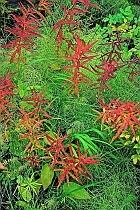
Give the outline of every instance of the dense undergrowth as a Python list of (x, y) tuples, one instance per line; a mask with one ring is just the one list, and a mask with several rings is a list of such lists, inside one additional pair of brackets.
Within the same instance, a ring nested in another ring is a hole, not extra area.
[(3, 17), (2, 21), (3, 25), (0, 55), (1, 61), (0, 84), (0, 147), (1, 154), (0, 159), (1, 181), (1, 203), (2, 209), (23, 209), (27, 210), (34, 209), (65, 209), (133, 210), (139, 209), (140, 182), (139, 177), (140, 169), (139, 165), (140, 159), (140, 110), (139, 105), (140, 75), (139, 66), (140, 62), (139, 39), (140, 20), (136, 11), (140, 7), (133, 2), (123, 1), (113, 4), (112, 2), (79, 0), (67, 1), (50, 1), (32, 1), (28, 0), (19, 4), (18, 9), (13, 11), (3, 1), (1, 7)]

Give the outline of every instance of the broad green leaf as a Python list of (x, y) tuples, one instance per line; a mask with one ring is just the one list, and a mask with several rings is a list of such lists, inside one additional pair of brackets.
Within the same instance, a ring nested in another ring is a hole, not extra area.
[(18, 186), (18, 189), (23, 199), (27, 202), (29, 202), (32, 198), (31, 192), (28, 190), (29, 189), (24, 187)]
[(69, 187), (67, 183), (66, 182), (63, 186), (64, 193), (66, 193), (71, 197), (77, 199), (90, 199), (89, 193), (84, 189), (79, 189), (79, 187), (82, 187), (80, 185), (73, 182), (68, 183), (70, 184)]
[[(140, 149), (136, 149), (136, 152), (139, 156), (140, 154)], [(137, 159), (140, 160), (140, 157)]]
[(24, 90), (22, 89), (20, 89), (19, 92), (20, 97), (23, 98), (24, 94)]
[(140, 149), (140, 144), (139, 143), (137, 144), (132, 148), (135, 148)]
[(108, 16), (107, 18), (104, 18), (103, 21), (105, 22), (109, 21), (109, 20)]
[(131, 12), (131, 6), (127, 6), (125, 9), (125, 11), (127, 11)]
[(43, 186), (43, 189), (46, 190), (51, 183), (54, 176), (54, 170), (53, 172), (50, 168), (50, 165), (49, 164), (45, 164), (42, 169), (41, 172), (41, 182)]
[(71, 134), (73, 130), (71, 127), (69, 130), (68, 128), (67, 134)]
[(121, 7), (120, 9), (120, 12), (123, 13), (124, 13), (124, 11)]
[(24, 208), (29, 209), (30, 208), (29, 204), (28, 204), (24, 201), (19, 200), (19, 201), (16, 202), (16, 205)]
[(32, 198), (31, 192), (27, 189), (25, 189), (25, 192), (24, 190), (22, 194), (21, 194), (23, 198), (26, 202), (29, 202)]
[(23, 183), (23, 176), (19, 175), (17, 178), (17, 183), (19, 184)]
[(18, 85), (19, 89), (25, 88), (24, 87), (24, 86), (22, 82), (23, 81), (18, 80)]

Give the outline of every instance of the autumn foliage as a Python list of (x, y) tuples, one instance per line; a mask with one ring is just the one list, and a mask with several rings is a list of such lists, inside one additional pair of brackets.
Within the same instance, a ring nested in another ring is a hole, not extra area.
[[(94, 40), (86, 42), (81, 38), (78, 32), (80, 29), (80, 23), (74, 20), (74, 15), (81, 13), (88, 14), (88, 7), (92, 6), (100, 10), (101, 8), (87, 0), (73, 0), (72, 5), (69, 9), (58, 3), (58, 4), (63, 10), (63, 18), (53, 25), (52, 32), (56, 32), (55, 40), (57, 53), (60, 50), (63, 42), (67, 42), (67, 48), (64, 57), (67, 64), (61, 67), (64, 71), (68, 73), (68, 79), (62, 84), (64, 86), (69, 84), (68, 93), (74, 92), (77, 97), (80, 97), (80, 84), (85, 83), (90, 87), (96, 88), (103, 92), (106, 86), (111, 91), (113, 90), (108, 83), (108, 80), (115, 78), (116, 71), (120, 70), (125, 66), (131, 69), (129, 80), (133, 80), (135, 75), (139, 75), (139, 71), (135, 70), (134, 65), (140, 63), (138, 58), (127, 61), (123, 61), (121, 53), (122, 43), (128, 39), (123, 37), (122, 38), (120, 31), (115, 34), (110, 34), (110, 41), (105, 44), (109, 49), (107, 53), (103, 53), (100, 57), (93, 48), (98, 42), (98, 40)], [(71, 177), (81, 184), (82, 184), (81, 175), (90, 180), (92, 175), (88, 170), (87, 165), (92, 164), (100, 164), (99, 154), (88, 157), (88, 150), (81, 152), (80, 143), (77, 141), (75, 145), (76, 150), (74, 150), (73, 143), (69, 134), (61, 135), (60, 128), (54, 136), (47, 133), (43, 125), (50, 119), (53, 118), (47, 110), (50, 102), (45, 96), (46, 87), (39, 93), (35, 88), (31, 88), (31, 97), (25, 97), (24, 100), (31, 108), (27, 109), (21, 106), (18, 111), (18, 128), (23, 127), (19, 133), (20, 137), (19, 140), (23, 142), (26, 138), (27, 143), (25, 146), (24, 151), (28, 156), (22, 160), (29, 161), (31, 167), (35, 167), (39, 166), (40, 162), (48, 159), (51, 170), (60, 173), (58, 181), (58, 188), (66, 178), (68, 185)], [(33, 53), (33, 46), (36, 45), (35, 38), (42, 37), (40, 34), (39, 29), (41, 25), (39, 20), (40, 18), (47, 23), (46, 17), (43, 16), (41, 12), (42, 10), (49, 14), (51, 14), (49, 7), (52, 3), (44, 0), (40, 0), (39, 4), (35, 6), (30, 0), (27, 0), (31, 7), (25, 7), (21, 2), (20, 4), (21, 16), (15, 15), (11, 15), (15, 22), (15, 28), (5, 29), (16, 38), (2, 48), (10, 48), (13, 52), (7, 56), (10, 56), (10, 63), (20, 61), (27, 64), (22, 55), (24, 50)], [(103, 110), (95, 121), (95, 123), (100, 119), (102, 119), (102, 124), (107, 124), (112, 130), (116, 132), (110, 143), (111, 143), (123, 133), (129, 130), (136, 139), (136, 130), (139, 130), (140, 122), (140, 111), (139, 104), (132, 102), (121, 102), (120, 99), (112, 99), (108, 105), (103, 101), (97, 100), (101, 104)], [(14, 106), (10, 101), (10, 97), (14, 95), (14, 89), (17, 86), (10, 80), (16, 73), (10, 74), (10, 70), (6, 74), (5, 78), (0, 77), (0, 117), (1, 121), (5, 123), (9, 120)], [(66, 26), (73, 39), (66, 38), (63, 31)], [(94, 66), (90, 65), (87, 63), (94, 60), (92, 59), (99, 59), (99, 64)], [(93, 76), (97, 75), (97, 81), (93, 82), (91, 77), (87, 76), (89, 72)], [(85, 9), (80, 9), (78, 3), (82, 3), (85, 7)], [(40, 151), (44, 153), (44, 157), (39, 154)]]
[(67, 183), (69, 184), (69, 181), (70, 177), (71, 177), (77, 181), (81, 184), (82, 184), (82, 182), (80, 178), (80, 174), (88, 179), (92, 178), (92, 174), (91, 174), (86, 166), (86, 164), (98, 164), (100, 160), (95, 158), (101, 155), (95, 155), (88, 157), (87, 158), (88, 150), (89, 149), (86, 150), (84, 154), (81, 154), (79, 142), (77, 140), (77, 147), (78, 145), (77, 152), (77, 156), (74, 155), (73, 150), (73, 145), (71, 141), (70, 142), (69, 146), (66, 145), (65, 142), (69, 135), (66, 135), (62, 137), (58, 136), (60, 135), (60, 130), (58, 130), (58, 132), (55, 138), (52, 137), (48, 135), (46, 135), (49, 145), (50, 145), (46, 150), (48, 154), (48, 156), (44, 156), (43, 158), (48, 159), (52, 159), (51, 165), (50, 166), (52, 170), (56, 171), (61, 173), (60, 176), (58, 184), (58, 188), (62, 183), (65, 178), (66, 178)]
[(0, 116), (1, 120), (4, 120), (4, 124), (5, 122), (6, 124), (9, 119), (12, 113), (12, 112), (8, 110), (8, 106), (9, 107), (13, 108), (14, 106), (10, 101), (10, 97), (14, 95), (14, 91), (13, 91), (16, 86), (12, 83), (11, 79), (16, 73), (17, 72), (10, 74), (10, 70), (8, 70), (7, 74), (6, 72), (5, 78), (1, 77), (0, 78)]
[(108, 124), (110, 128), (114, 130), (116, 133), (115, 135), (110, 142), (111, 143), (116, 139), (124, 132), (125, 133), (129, 128), (131, 132), (135, 139), (136, 137), (136, 131), (139, 130), (140, 130), (140, 108), (138, 102), (137, 104), (133, 102), (124, 102), (118, 101), (121, 99), (116, 99), (118, 100), (111, 100), (109, 104), (107, 104), (103, 101), (99, 101), (98, 99), (98, 102), (102, 105), (103, 111), (98, 117), (95, 121), (95, 124), (100, 118), (102, 119), (101, 123), (104, 124)]
[(24, 63), (25, 63), (24, 59), (22, 57), (22, 50), (24, 49), (30, 52), (30, 53), (34, 53), (33, 52), (31, 48), (36, 43), (30, 38), (37, 37), (42, 37), (40, 36), (38, 28), (40, 27), (40, 23), (39, 22), (29, 8), (27, 9), (24, 7), (22, 3), (20, 5), (20, 9), (22, 13), (22, 16), (13, 15), (13, 14), (11, 15), (13, 18), (15, 22), (15, 28), (6, 29), (6, 31), (14, 35), (15, 37), (15, 39), (9, 43), (5, 45), (1, 46), (4, 48), (9, 48), (13, 51), (12, 54), (6, 54), (11, 57), (10, 59), (10, 63), (12, 63), (14, 61), (21, 61)]

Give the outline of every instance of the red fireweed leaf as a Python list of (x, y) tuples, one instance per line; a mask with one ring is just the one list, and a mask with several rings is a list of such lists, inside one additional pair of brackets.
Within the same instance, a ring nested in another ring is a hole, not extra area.
[[(68, 25), (71, 26), (71, 25), (75, 26), (79, 31), (81, 29), (78, 26), (79, 23), (80, 25), (80, 22), (77, 22), (73, 20), (73, 16), (78, 13), (85, 13), (89, 11), (85, 10), (82, 10), (78, 8), (74, 7), (74, 4), (71, 9), (68, 9), (64, 6), (58, 3), (62, 8), (64, 11), (64, 16), (63, 20), (59, 20), (54, 26), (52, 30), (53, 31), (59, 28), (59, 30), (57, 34), (56, 41), (58, 45), (57, 48), (58, 51), (62, 43), (62, 40), (65, 40), (67, 42), (68, 46), (68, 50), (69, 52), (69, 48), (73, 46), (72, 45), (71, 40), (70, 40), (67, 38), (63, 36), (62, 35), (62, 29), (64, 25)], [(72, 31), (70, 27), (69, 28), (69, 30), (72, 34)]]
[(51, 14), (50, 10), (46, 7), (49, 6), (53, 5), (52, 4), (52, 3), (45, 0), (40, 0), (40, 1), (36, 7), (30, 0), (27, 0), (27, 1), (31, 6), (31, 8), (28, 8), (28, 10), (24, 7), (22, 3), (20, 3), (20, 5), (22, 9), (22, 13), (24, 12), (25, 15), (27, 12), (27, 10), (30, 15), (31, 16), (35, 17), (35, 15), (37, 15), (43, 20), (47, 23), (48, 23), (45, 17), (40, 11), (40, 10), (43, 11), (48, 12), (46, 13)]
[[(100, 85), (104, 84), (110, 91), (112, 91), (111, 87), (108, 85), (107, 80), (114, 78), (115, 78), (115, 72), (119, 69), (123, 67), (118, 65), (118, 60), (114, 60), (110, 61), (102, 60), (102, 64), (97, 66), (96, 66), (99, 70), (97, 70), (90, 65), (93, 70), (96, 74), (100, 76), (97, 80), (97, 83), (95, 84), (100, 84)], [(100, 69), (103, 71), (99, 71)]]
[(69, 20), (61, 20), (57, 22), (54, 26), (52, 30), (53, 31), (59, 28), (60, 26), (60, 28), (64, 25), (71, 25), (75, 26), (79, 24), (80, 23), (75, 21)]
[(78, 8), (75, 8), (68, 10), (68, 14), (70, 15), (70, 20), (74, 19), (73, 18), (73, 15), (77, 13), (89, 13), (89, 11), (87, 10), (83, 10)]
[(9, 112), (8, 107), (12, 107), (13, 109), (14, 105), (10, 102), (10, 97), (15, 94), (14, 93), (13, 88), (18, 88), (12, 83), (11, 78), (17, 73), (15, 72), (11, 74), (10, 75), (10, 70), (8, 70), (5, 76), (5, 78), (0, 77), (0, 116), (2, 119), (3, 120), (7, 120), (4, 123), (6, 124), (10, 118), (10, 116), (11, 116), (13, 112)]
[(136, 133), (135, 128), (136, 126), (140, 126), (140, 119), (139, 121), (140, 112), (139, 103), (129, 102), (120, 102), (118, 98), (117, 100), (111, 100), (109, 104), (105, 104), (104, 101), (98, 101), (103, 107), (103, 111), (95, 121), (96, 123), (101, 117), (102, 119), (102, 124), (107, 123), (110, 127), (111, 128), (116, 130), (117, 131), (115, 135), (112, 139), (110, 143), (112, 143), (115, 139), (119, 137), (119, 136), (122, 132), (126, 132), (129, 127), (131, 131), (133, 136), (136, 137)]
[[(46, 87), (39, 95), (35, 89), (31, 89), (32, 95), (34, 97), (30, 98), (28, 98), (24, 100), (28, 102), (27, 103), (31, 105), (36, 108), (36, 109), (31, 112), (30, 111), (30, 116), (32, 116), (40, 112), (42, 112), (44, 115), (45, 116), (48, 118), (51, 118), (51, 116), (42, 108), (41, 107), (42, 104), (48, 104), (49, 102), (50, 101), (45, 99), (44, 101), (44, 94), (46, 90)], [(31, 101), (33, 102), (30, 102)]]
[(97, 40), (90, 44), (89, 43), (85, 43), (80, 37), (78, 34), (76, 35), (73, 34), (73, 37), (76, 42), (74, 50), (75, 50), (73, 54), (70, 56), (66, 56), (66, 59), (69, 60), (87, 60), (86, 63), (89, 59), (90, 60), (94, 57), (90, 56), (86, 56), (85, 54), (91, 52), (92, 52), (90, 48), (97, 43)]
[(22, 14), (22, 16), (18, 16), (13, 14), (11, 15), (15, 21), (15, 26), (14, 28), (6, 29), (9, 33), (11, 33), (16, 36), (15, 41), (14, 39), (11, 43), (1, 46), (4, 48), (12, 48), (13, 52), (14, 53), (10, 54), (7, 55), (11, 57), (10, 62), (11, 63), (14, 61), (22, 61), (25, 65), (25, 62), (23, 58), (21, 57), (22, 55), (22, 50), (23, 48), (32, 53), (34, 52), (29, 48), (31, 47), (35, 44), (31, 39), (31, 38), (36, 37), (42, 37), (40, 36), (38, 28), (40, 27), (40, 23), (39, 22), (32, 13), (31, 9), (30, 8), (26, 9), (25, 6), (24, 7), (22, 3), (20, 3), (20, 7)]
[(41, 160), (36, 159), (38, 156), (36, 151), (34, 151), (34, 155), (32, 156), (26, 157), (28, 158), (23, 158), (23, 160), (31, 162), (30, 163), (30, 167), (33, 168), (37, 166), (38, 167), (40, 167), (39, 164), (41, 161)]
[(37, 132), (39, 129), (40, 131), (40, 126), (42, 126), (42, 122), (43, 122), (47, 121), (45, 119), (41, 120), (39, 117), (39, 115), (36, 115), (33, 117), (30, 116), (30, 113), (27, 113), (24, 108), (21, 108), (20, 110), (22, 118), (20, 123), (19, 125), (21, 124), (22, 125), (26, 128), (25, 129), (29, 130), (31, 134), (34, 130), (35, 128)]
[(16, 88), (18, 87), (14, 85), (11, 81), (11, 78), (18, 72), (15, 72), (11, 74), (8, 73), (10, 73), (10, 69), (9, 68), (5, 76), (5, 79), (1, 77), (0, 78), (0, 91), (2, 88), (4, 92), (4, 90), (9, 91), (8, 94), (13, 94), (13, 90), (12, 92), (11, 88)]
[(38, 3), (38, 7), (44, 7), (40, 9), (44, 10), (49, 14), (51, 14), (50, 10), (46, 7), (54, 5), (53, 4), (53, 3), (45, 0), (40, 0), (39, 5)]
[(88, 150), (83, 154), (81, 154), (80, 150), (80, 146), (78, 142), (77, 141), (78, 148), (78, 152), (77, 150), (78, 156), (79, 157), (75, 157), (73, 153), (72, 144), (71, 142), (69, 148), (69, 153), (67, 152), (66, 154), (65, 150), (63, 151), (62, 152), (63, 155), (59, 156), (59, 159), (61, 160), (56, 161), (56, 165), (60, 165), (62, 167), (60, 168), (54, 168), (54, 171), (58, 171), (61, 172), (58, 183), (58, 187), (60, 187), (60, 186), (65, 178), (67, 178), (66, 179), (69, 185), (69, 176), (70, 176), (81, 184), (82, 184), (82, 182), (80, 178), (80, 174), (87, 178), (89, 180), (92, 175), (87, 168), (85, 164), (98, 164), (99, 160), (91, 160), (96, 157), (100, 155), (95, 155), (90, 157), (86, 157), (88, 152)]
[(67, 147), (63, 145), (63, 143), (65, 140), (66, 139), (67, 139), (69, 135), (65, 135), (62, 137), (60, 137), (60, 130), (58, 130), (56, 137), (57, 138), (54, 138), (50, 136), (47, 133), (46, 136), (50, 144), (50, 147), (46, 149), (49, 153), (53, 154), (53, 160), (51, 165), (51, 169), (52, 168), (56, 165), (57, 159), (61, 157), (61, 154), (60, 153), (62, 152), (66, 154), (65, 151), (65, 147)]
[[(94, 42), (90, 44), (89, 42), (87, 43), (86, 44), (84, 40), (82, 40), (78, 34), (74, 35), (72, 32), (73, 36), (73, 37), (76, 42), (72, 48), (74, 51), (72, 54), (72, 55), (65, 56), (67, 60), (71, 61), (72, 63), (72, 65), (70, 65), (62, 67), (63, 68), (68, 72), (74, 76), (70, 78), (68, 78), (68, 81), (64, 82), (63, 86), (67, 84), (68, 82), (69, 81), (73, 83), (70, 87), (69, 90), (70, 93), (73, 89), (78, 97), (79, 97), (79, 83), (84, 82), (91, 83), (91, 81), (85, 74), (80, 71), (82, 69), (84, 69), (88, 71), (93, 73), (93, 71), (84, 65), (86, 64), (86, 63), (95, 57), (96, 56), (89, 56), (85, 54), (90, 53), (92, 52), (90, 48), (94, 46), (92, 45), (95, 45), (97, 41), (94, 41)], [(71, 69), (73, 68), (74, 70), (72, 71)]]
[(41, 144), (42, 140), (45, 135), (45, 133), (41, 133), (40, 131), (42, 130), (43, 126), (43, 122), (47, 121), (45, 120), (47, 119), (43, 119), (41, 120), (39, 115), (31, 116), (30, 117), (30, 113), (27, 113), (22, 107), (20, 110), (21, 114), (21, 118), (19, 122), (18, 126), (22, 125), (24, 128), (24, 134), (21, 134), (21, 136), (20, 140), (24, 139), (28, 139), (29, 141), (29, 142), (24, 150), (24, 152), (28, 152), (28, 154), (29, 154), (37, 148), (38, 148), (45, 151), (46, 150)]

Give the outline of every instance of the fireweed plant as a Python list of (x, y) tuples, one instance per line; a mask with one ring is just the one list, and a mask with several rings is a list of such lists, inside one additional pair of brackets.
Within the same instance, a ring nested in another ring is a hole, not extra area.
[[(26, 142), (23, 152), (28, 155), (22, 160), (29, 162), (31, 167), (39, 167), (43, 164), (40, 177), (37, 183), (31, 185), (35, 187), (28, 187), (29, 183), (19, 182), (18, 190), (23, 198), (27, 202), (31, 200), (31, 188), (36, 194), (42, 184), (45, 191), (52, 182), (55, 174), (58, 179), (57, 188), (60, 188), (65, 179), (69, 187), (72, 187), (71, 178), (83, 185), (81, 176), (91, 180), (92, 175), (86, 165), (101, 165), (102, 159), (99, 154), (89, 156), (88, 149), (84, 151), (81, 149), (79, 140), (73, 141), (71, 133), (62, 135), (60, 128), (56, 133), (50, 130), (46, 133), (45, 128), (45, 124), (49, 123), (49, 120), (54, 118), (48, 113), (52, 102), (48, 100), (44, 94), (47, 90), (46, 88), (39, 92), (35, 88), (31, 88), (31, 97), (24, 96), (24, 102), (26, 102), (26, 107), (21, 107), (17, 110), (18, 116), (18, 123), (16, 124), (19, 137), (19, 141)], [(107, 52), (103, 51), (101, 56), (94, 50), (94, 46), (98, 43), (98, 39), (86, 42), (80, 37), (81, 27), (80, 22), (75, 21), (76, 14), (87, 14), (89, 5), (101, 11), (101, 8), (87, 0), (73, 0), (71, 8), (66, 8), (64, 5), (58, 4), (63, 10), (63, 19), (59, 20), (53, 27), (51, 33), (56, 33), (55, 41), (56, 43), (56, 51), (59, 52), (64, 42), (67, 46), (64, 56), (66, 65), (60, 67), (70, 75), (62, 86), (69, 85), (68, 93), (73, 93), (80, 98), (80, 84), (86, 83), (89, 88), (94, 89), (98, 89), (99, 93), (97, 97), (101, 95), (107, 87), (111, 92), (113, 90), (107, 82), (114, 78), (117, 71), (124, 71), (124, 66), (127, 70), (128, 78), (133, 81), (135, 75), (139, 76), (138, 66), (140, 62), (139, 58), (137, 57), (124, 60), (123, 53), (124, 44), (131, 38), (122, 35), (122, 30), (118, 29), (107, 34), (109, 38), (101, 47), (106, 48)], [(43, 0), (36, 6), (29, 0), (26, 1), (32, 6), (25, 7), (21, 2), (20, 5), (21, 16), (15, 15), (11, 15), (15, 22), (15, 28), (5, 29), (10, 33), (15, 36), (15, 39), (1, 47), (11, 49), (12, 53), (6, 55), (10, 56), (10, 63), (16, 62), (17, 63), (21, 62), (26, 63), (22, 55), (26, 51), (33, 53), (33, 48), (36, 44), (35, 39), (41, 36), (39, 30), (41, 26), (40, 18), (47, 23), (46, 17), (40, 11), (42, 10), (50, 14), (49, 6), (53, 6), (52, 2)], [(109, 143), (113, 143), (119, 137), (121, 142), (121, 135), (127, 132), (133, 137), (132, 146), (137, 149), (137, 160), (135, 163), (140, 159), (138, 130), (140, 125), (140, 111), (139, 104), (130, 101), (122, 102), (118, 99), (112, 99), (109, 104), (96, 98), (101, 106), (103, 112), (95, 111), (100, 114), (95, 123), (102, 117), (102, 124), (107, 124), (112, 131), (116, 133)], [(15, 94), (14, 89), (19, 88), (10, 80), (16, 73), (10, 73), (9, 69), (5, 77), (0, 77), (0, 123), (5, 124), (9, 126), (12, 121), (14, 106), (11, 102)], [(99, 59), (99, 65), (88, 65), (89, 61), (93, 61)], [(97, 77), (97, 81), (93, 82), (89, 74)], [(67, 37), (63, 31), (67, 30), (71, 36)], [(86, 9), (80, 9), (81, 3)], [(35, 175), (32, 175), (31, 182)], [(86, 194), (88, 199), (90, 197)]]

